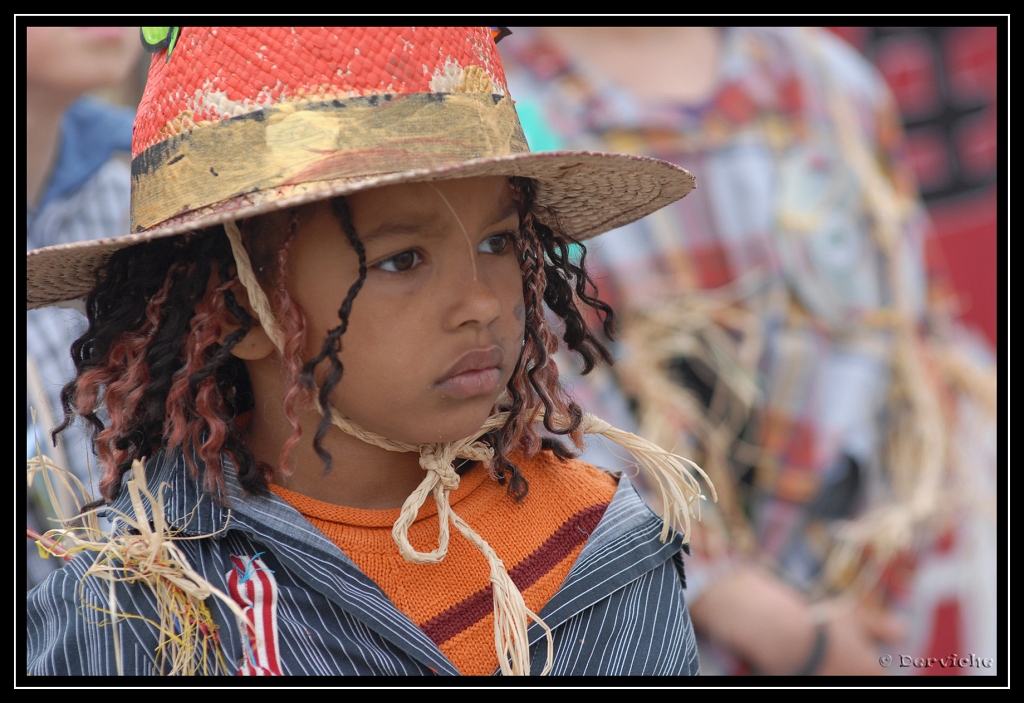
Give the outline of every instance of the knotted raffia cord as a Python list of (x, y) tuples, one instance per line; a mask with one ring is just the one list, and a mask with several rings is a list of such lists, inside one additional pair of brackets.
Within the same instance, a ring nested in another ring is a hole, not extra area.
[[(136, 460), (133, 464), (132, 477), (125, 485), (130, 497), (135, 518), (117, 513), (126, 528), (110, 537), (101, 529), (95, 509), (73, 518), (65, 515), (57, 508), (62, 527), (50, 530), (38, 542), (41, 554), (64, 556), (86, 551), (99, 552), (82, 579), (91, 576), (109, 581), (108, 598), (105, 607), (89, 605), (107, 618), (97, 624), (111, 627), (118, 675), (124, 674), (118, 624), (124, 618), (140, 618), (150, 623), (160, 635), (156, 656), (156, 672), (168, 675), (210, 675), (228, 673), (229, 669), (219, 645), (216, 624), (206, 603), (208, 596), (217, 595), (245, 623), (244, 612), (234, 601), (207, 581), (191, 567), (175, 542), (185, 539), (201, 539), (210, 535), (187, 538), (176, 536), (166, 521), (162, 491), (155, 497), (148, 491), (143, 461)], [(92, 502), (88, 491), (74, 475), (43, 455), (37, 442), (37, 456), (28, 461), (29, 480), (42, 476), (50, 496), (54, 496), (52, 481), (56, 478), (74, 498), (79, 514), (82, 505)], [(153, 593), (159, 621), (119, 611), (115, 588), (118, 582), (145, 585)], [(147, 519), (146, 502), (151, 507), (152, 523)]]
[[(551, 630), (538, 615), (529, 610), (501, 560), (490, 545), (451, 509), (449, 495), (460, 484), (453, 462), (458, 458), (468, 458), (490, 464), (494, 451), (478, 439), (491, 430), (504, 426), (508, 413), (499, 413), (490, 417), (474, 435), (452, 443), (413, 444), (395, 441), (363, 429), (331, 408), (332, 423), (347, 434), (389, 451), (418, 453), (426, 476), (405, 502), (393, 528), (393, 535), (400, 552), (406, 560), (416, 563), (437, 563), (446, 556), (449, 539), (449, 522), (483, 553), (489, 565), (494, 600), (495, 644), (502, 675), (528, 675), (531, 670), (526, 626), (531, 619), (544, 629), (547, 641), (547, 660), (541, 675), (549, 673), (553, 659), (553, 641)], [(699, 514), (700, 485), (685, 466), (690, 465), (703, 476), (715, 499), (714, 486), (702, 469), (692, 462), (665, 451), (641, 437), (617, 429), (589, 414), (581, 420), (584, 434), (599, 434), (630, 451), (657, 490), (662, 503), (663, 530), (660, 539), (665, 540), (682, 524), (685, 539), (689, 539), (691, 514)], [(232, 249), (240, 282), (246, 287), (250, 304), (265, 331), (279, 352), (283, 354), (284, 340), (266, 296), (255, 277), (237, 225), (229, 221), (225, 227)], [(438, 548), (429, 552), (418, 552), (409, 544), (408, 531), (428, 495), (433, 495), (438, 508), (439, 524)], [(317, 411), (323, 413), (315, 387), (311, 394)], [(538, 413), (535, 420), (543, 420), (543, 413)]]

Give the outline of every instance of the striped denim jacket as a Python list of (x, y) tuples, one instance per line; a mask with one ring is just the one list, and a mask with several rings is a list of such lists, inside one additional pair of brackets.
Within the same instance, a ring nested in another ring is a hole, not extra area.
[[(212, 535), (198, 539), (176, 541), (193, 567), (218, 588), (239, 598), (270, 598), (265, 645), (255, 661), (231, 610), (215, 597), (207, 598), (229, 669), (240, 674), (333, 675), (459, 675), (458, 671), (436, 646), (350, 559), (302, 516), (275, 495), (245, 497), (229, 465), (224, 472), (230, 509), (211, 500), (197, 481), (189, 478), (182, 454), (169, 458), (159, 455), (146, 467), (151, 492), (164, 482), (165, 514), (179, 536)], [(644, 504), (624, 477), (613, 499), (564, 582), (539, 615), (554, 631), (554, 675), (691, 675), (699, 673), (695, 638), (683, 596), (684, 580), (679, 536), (664, 544), (659, 541), (661, 522)], [(93, 559), (79, 555), (27, 595), (27, 668), (30, 675), (113, 675), (117, 673), (112, 627), (94, 624), (103, 617), (90, 606), (105, 607), (109, 597), (108, 581), (82, 577)], [(157, 631), (142, 619), (128, 617), (118, 625), (124, 675), (157, 674)], [(149, 588), (118, 584), (119, 611), (154, 618), (156, 605)], [(547, 650), (543, 631), (534, 623), (528, 631), (533, 673), (542, 671)], [(126, 490), (112, 507), (131, 514)]]

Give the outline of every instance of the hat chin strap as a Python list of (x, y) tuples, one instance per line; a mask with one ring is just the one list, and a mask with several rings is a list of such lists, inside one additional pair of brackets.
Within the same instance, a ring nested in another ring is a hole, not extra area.
[[(553, 641), (550, 629), (537, 614), (531, 611), (493, 548), (451, 509), (449, 495), (458, 487), (460, 479), (453, 462), (459, 458), (480, 461), (489, 466), (493, 458), (493, 448), (478, 439), (491, 430), (504, 426), (508, 412), (493, 414), (472, 436), (453, 442), (416, 444), (392, 440), (360, 427), (332, 407), (329, 411), (333, 424), (347, 434), (388, 451), (418, 453), (420, 466), (427, 472), (425, 478), (405, 501), (392, 530), (393, 537), (401, 554), (407, 561), (424, 564), (441, 562), (447, 554), (451, 523), (487, 558), (494, 601), (495, 643), (502, 675), (530, 675), (530, 661), (527, 622), (532, 619), (544, 630), (547, 641), (547, 657), (541, 676), (551, 671), (553, 657)], [(667, 452), (637, 435), (619, 430), (593, 415), (585, 414), (581, 422), (584, 434), (599, 434), (629, 451), (656, 488), (663, 507), (661, 541), (665, 540), (682, 526), (684, 541), (689, 541), (691, 514), (699, 515), (700, 485), (686, 467), (686, 463), (700, 473), (717, 502), (716, 490), (705, 472), (692, 461)], [(234, 221), (223, 224), (233, 252), (239, 278), (247, 292), (249, 301), (263, 328), (279, 352), (283, 354), (284, 340), (266, 296), (256, 279), (238, 227)], [(429, 494), (434, 495), (439, 517), (438, 547), (430, 552), (417, 552), (408, 540), (408, 531)], [(318, 413), (324, 412), (314, 387), (313, 400)], [(542, 410), (536, 418), (539, 422), (544, 416)]]

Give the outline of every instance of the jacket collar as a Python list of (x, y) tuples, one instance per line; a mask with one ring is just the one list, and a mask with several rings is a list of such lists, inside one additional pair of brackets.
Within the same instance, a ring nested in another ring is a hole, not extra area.
[[(158, 454), (144, 462), (147, 488), (154, 499), (164, 498), (164, 515), (171, 530), (180, 535), (190, 537), (208, 535), (218, 538), (223, 535), (232, 508), (217, 501), (203, 489), (201, 482), (191, 475), (183, 452), (162, 450)], [(125, 485), (134, 475), (134, 469), (123, 478), (121, 492), (108, 509), (108, 518), (117, 522), (116, 512), (135, 518), (136, 513)], [(242, 493), (233, 469), (224, 471), (225, 484), (234, 485), (237, 493)], [(146, 517), (151, 520), (153, 507), (148, 500), (143, 499)]]
[[(227, 457), (224, 464), (225, 503), (218, 502), (191, 476), (182, 452), (163, 452), (146, 463), (147, 483), (151, 494), (163, 491), (165, 516), (172, 530), (183, 536), (208, 536), (219, 541), (231, 530), (241, 530), (257, 543), (276, 544), (275, 557), (310, 586), (347, 609), (387, 639), (399, 645), (410, 654), (441, 673), (457, 674), (453, 665), (418, 627), (397, 610), (378, 585), (366, 576), (341, 550), (289, 505), (272, 493), (265, 496), (245, 494)], [(671, 558), (680, 548), (682, 536), (678, 534), (663, 544), (660, 540), (662, 520), (647, 508), (626, 477), (621, 477), (614, 497), (561, 587), (539, 614), (552, 629)], [(125, 489), (111, 507), (130, 516), (135, 515)], [(527, 631), (531, 645), (544, 638), (544, 631), (534, 622)], [(147, 518), (153, 508), (146, 503)]]
[[(343, 552), (288, 504), (274, 494), (260, 495), (247, 494), (240, 484), (229, 458), (224, 456), (225, 503), (215, 500), (190, 473), (183, 454), (164, 450), (146, 463), (147, 484), (154, 497), (161, 491), (165, 500), (164, 512), (171, 530), (183, 536), (208, 536), (220, 540), (229, 529), (242, 529), (257, 538), (286, 541), (298, 548), (330, 554), (359, 575), (360, 579), (372, 583)], [(543, 613), (561, 621), (577, 611), (573, 604), (580, 599), (572, 594), (583, 581), (593, 584), (596, 576), (609, 593), (674, 555), (680, 548), (683, 536), (678, 533), (664, 544), (660, 540), (662, 521), (644, 503), (626, 477), (621, 477), (615, 496), (569, 573), (563, 586), (545, 608)], [(123, 491), (110, 507), (129, 516), (134, 514), (127, 490)], [(148, 519), (153, 514), (145, 500)]]
[[(440, 674), (457, 675), (458, 671), (431, 639), (393, 604), (380, 587), (362, 572), (341, 550), (289, 505), (272, 493), (263, 496), (246, 493), (238, 481), (234, 467), (227, 456), (223, 456), (225, 489), (223, 502), (216, 501), (190, 473), (182, 453), (163, 451), (145, 464), (147, 485), (154, 498), (160, 490), (164, 498), (164, 512), (171, 530), (182, 537), (203, 536), (220, 541), (231, 531), (240, 531), (257, 545), (273, 545), (273, 557), (307, 586), (341, 607), (389, 642)], [(130, 516), (135, 516), (128, 493), (124, 489), (111, 508)], [(152, 506), (144, 500), (147, 519), (152, 517)]]
[[(662, 521), (642, 500), (627, 478), (622, 476), (617, 491), (597, 527), (591, 535), (562, 585), (545, 606), (540, 615), (549, 627), (554, 628), (673, 557), (682, 547), (683, 536), (679, 532), (663, 543), (661, 539)], [(531, 645), (544, 637), (544, 631), (533, 622), (527, 632)]]

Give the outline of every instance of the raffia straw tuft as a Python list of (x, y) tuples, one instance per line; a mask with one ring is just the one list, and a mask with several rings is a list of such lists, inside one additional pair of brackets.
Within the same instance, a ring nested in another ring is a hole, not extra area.
[(582, 421), (584, 434), (599, 434), (627, 450), (636, 459), (638, 467), (651, 479), (661, 501), (663, 525), (661, 539), (664, 543), (682, 524), (684, 543), (690, 541), (690, 516), (700, 518), (700, 501), (703, 497), (699, 483), (686, 467), (690, 466), (701, 475), (711, 491), (713, 500), (717, 501), (717, 494), (713, 483), (704, 471), (693, 461), (666, 451), (646, 439), (614, 427), (593, 415), (587, 413)]
[[(426, 476), (405, 502), (393, 528), (393, 537), (403, 557), (413, 563), (438, 563), (446, 556), (450, 536), (449, 521), (487, 558), (494, 597), (495, 645), (502, 673), (506, 675), (530, 675), (530, 659), (526, 627), (531, 619), (544, 629), (547, 642), (547, 663), (541, 675), (549, 673), (553, 660), (553, 637), (550, 629), (539, 616), (531, 611), (493, 548), (451, 509), (449, 495), (460, 484), (453, 462), (459, 458), (473, 459), (488, 465), (493, 458), (493, 450), (478, 439), (488, 431), (504, 426), (508, 413), (492, 415), (474, 435), (452, 443), (430, 443), (419, 445), (391, 440), (360, 427), (330, 407), (332, 423), (347, 434), (389, 451), (418, 453)], [(699, 515), (700, 486), (685, 465), (690, 465), (703, 476), (717, 501), (715, 489), (707, 475), (693, 462), (665, 451), (640, 437), (617, 429), (589, 413), (582, 420), (583, 433), (602, 435), (629, 451), (658, 488), (664, 509), (661, 539), (665, 541), (681, 524), (688, 541), (691, 514)], [(256, 279), (238, 227), (233, 221), (224, 225), (234, 254), (239, 279), (245, 287), (252, 307), (265, 331), (279, 352), (283, 353), (283, 338), (268, 299)], [(439, 521), (438, 547), (430, 552), (417, 552), (409, 542), (408, 531), (429, 494), (433, 496), (437, 506)], [(312, 394), (317, 412), (325, 413), (314, 387)], [(535, 421), (543, 420), (543, 412), (538, 412)]]
[[(111, 582), (110, 598), (106, 612), (117, 622), (118, 607), (114, 592), (115, 582), (142, 583), (152, 589), (158, 605), (160, 621), (152, 623), (160, 633), (158, 670), (162, 669), (165, 662), (170, 664), (169, 675), (186, 675), (226, 673), (227, 667), (216, 637), (216, 625), (205, 602), (212, 594), (224, 602), (239, 619), (246, 621), (242, 608), (193, 569), (176, 544), (178, 540), (207, 538), (211, 535), (186, 538), (175, 536), (166, 521), (162, 489), (154, 498), (147, 488), (144, 463), (137, 460), (133, 463), (131, 479), (126, 483), (135, 519), (119, 513), (118, 518), (138, 534), (122, 533), (101, 545), (100, 554), (85, 576), (93, 575)], [(146, 516), (146, 502), (151, 507), (152, 527)]]
[[(40, 477), (44, 484), (45, 494), (48, 498), (60, 527), (49, 530), (36, 541), (41, 555), (45, 558), (52, 555), (69, 560), (77, 550), (72, 546), (60, 543), (65, 531), (77, 526), (79, 533), (85, 533), (96, 539), (102, 539), (104, 534), (95, 511), (82, 512), (82, 506), (94, 502), (94, 498), (88, 489), (76, 475), (65, 469), (43, 453), (38, 436), (35, 436), (36, 455), (27, 461), (27, 482), (30, 487)], [(65, 503), (57, 499), (58, 492), (55, 481), (60, 488), (60, 494), (69, 497), (74, 514), (65, 513)], [(34, 426), (36, 421), (36, 410), (32, 407), (31, 415)]]
[(26, 529), (26, 536), (36, 542), (41, 557), (45, 559), (53, 556), (61, 559), (65, 561), (70, 561), (72, 557), (68, 551), (64, 548), (55, 540), (39, 533), (28, 527)]
[[(155, 497), (147, 489), (143, 462), (136, 460), (133, 464), (132, 478), (126, 483), (135, 518), (119, 513), (118, 518), (130, 529), (113, 536), (106, 536), (99, 527), (95, 510), (80, 516), (84, 523), (82, 527), (49, 530), (44, 537), (52, 554), (62, 551), (70, 556), (86, 551), (99, 552), (93, 564), (85, 573), (80, 588), (84, 588), (84, 579), (90, 576), (109, 581), (108, 600), (105, 607), (89, 605), (110, 618), (102, 624), (112, 626), (117, 672), (123, 674), (119, 629), (120, 620), (137, 617), (148, 622), (159, 632), (156, 669), (168, 675), (208, 675), (228, 673), (228, 666), (219, 645), (217, 626), (205, 601), (211, 595), (218, 597), (240, 618), (245, 621), (241, 607), (206, 580), (192, 568), (176, 544), (179, 540), (204, 538), (210, 535), (185, 538), (174, 535), (166, 522), (162, 492)], [(160, 620), (156, 621), (119, 611), (115, 587), (118, 582), (145, 585), (153, 592)], [(63, 483), (84, 489), (74, 476), (42, 455), (29, 461), (29, 473), (58, 476)], [(152, 525), (145, 510), (147, 501), (152, 511)]]

